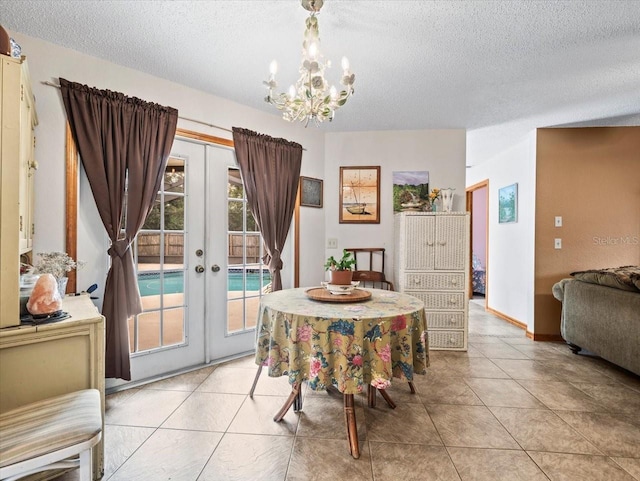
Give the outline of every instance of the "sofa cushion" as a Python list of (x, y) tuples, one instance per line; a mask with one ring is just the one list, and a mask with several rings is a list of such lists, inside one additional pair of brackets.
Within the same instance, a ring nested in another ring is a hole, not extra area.
[(581, 281), (610, 287), (633, 292), (640, 291), (640, 266), (622, 266), (622, 267), (602, 269), (579, 271), (571, 273), (571, 276)]

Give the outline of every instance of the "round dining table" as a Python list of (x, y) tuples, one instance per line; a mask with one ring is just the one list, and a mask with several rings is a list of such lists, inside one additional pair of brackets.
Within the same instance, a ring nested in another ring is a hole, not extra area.
[(383, 394), (393, 378), (412, 383), (414, 374), (425, 374), (429, 364), (427, 326), (423, 302), (415, 297), (398, 292), (376, 289), (359, 289), (347, 297), (330, 297), (326, 300), (316, 300), (319, 288), (295, 288), (272, 292), (262, 297), (259, 310), (257, 331), (256, 364), (266, 366), (270, 377), (287, 376), (292, 388), (292, 394), (273, 420), (280, 421), (292, 405), (296, 411), (302, 410), (301, 383), (306, 381), (312, 390), (336, 389), (343, 394), (347, 434), (351, 454), (356, 459), (359, 455), (353, 395), (363, 392), (365, 386)]

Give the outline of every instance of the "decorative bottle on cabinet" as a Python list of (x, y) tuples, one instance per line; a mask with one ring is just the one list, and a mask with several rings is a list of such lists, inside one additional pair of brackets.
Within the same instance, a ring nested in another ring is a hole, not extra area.
[(394, 284), (399, 291), (418, 297), (425, 303), (430, 349), (435, 350), (466, 350), (468, 338), (468, 303), (470, 222), (469, 213), (424, 213), (402, 212), (395, 215)]

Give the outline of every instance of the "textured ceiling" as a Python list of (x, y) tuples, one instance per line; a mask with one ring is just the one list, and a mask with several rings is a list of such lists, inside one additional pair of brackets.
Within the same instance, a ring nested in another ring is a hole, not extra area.
[[(326, 0), (319, 17), (322, 53), (335, 64), (328, 77), (338, 83), (340, 57), (347, 55), (356, 74), (355, 95), (324, 130), (335, 131), (453, 128), (477, 129), (522, 119), (534, 119), (535, 127), (640, 113), (640, 0), (580, 1), (390, 1)], [(0, 22), (7, 28), (263, 110), (275, 111), (263, 101), (270, 60), (277, 59), (280, 67), (278, 77), (283, 91), (296, 79), (306, 12), (297, 0), (231, 1), (120, 1), (0, 0)]]

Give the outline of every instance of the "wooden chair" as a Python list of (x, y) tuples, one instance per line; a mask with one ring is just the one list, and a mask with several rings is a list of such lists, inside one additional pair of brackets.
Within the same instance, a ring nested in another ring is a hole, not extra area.
[[(360, 286), (383, 289), (394, 291), (395, 290), (392, 282), (387, 280), (384, 273), (385, 261), (385, 248), (348, 248), (344, 250), (352, 253), (355, 260), (353, 276), (353, 281), (360, 281)], [(358, 264), (360, 261), (360, 269)], [(379, 266), (379, 269), (374, 268)]]
[(382, 272), (372, 271), (363, 271), (357, 270), (353, 272), (353, 281), (360, 281), (360, 287), (366, 287), (382, 289), (393, 291), (395, 290), (392, 282), (389, 281), (384, 278), (384, 274)]
[[(385, 248), (346, 248), (345, 250), (352, 253), (355, 260), (353, 276), (353, 281), (360, 281), (360, 286), (395, 291), (393, 283), (387, 280), (384, 273), (385, 263)], [(378, 391), (393, 410), (396, 406), (384, 389), (372, 389), (370, 384), (368, 387), (368, 403), (369, 407), (375, 407), (376, 403), (376, 392)], [(415, 387), (412, 381), (408, 381), (409, 387), (412, 395), (416, 393)], [(361, 268), (368, 268), (368, 270), (361, 270), (358, 266), (358, 260)], [(379, 270), (374, 270), (374, 267), (379, 267)]]

